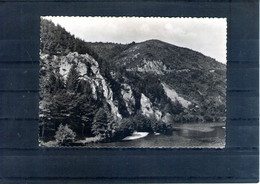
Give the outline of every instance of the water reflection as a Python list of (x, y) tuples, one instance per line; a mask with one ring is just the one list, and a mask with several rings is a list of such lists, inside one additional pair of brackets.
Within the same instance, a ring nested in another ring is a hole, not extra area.
[(181, 129), (177, 130), (176, 133), (179, 136), (187, 137), (189, 138), (198, 139), (203, 138), (203, 139), (207, 138), (218, 137), (222, 137), (226, 134), (225, 133), (224, 129), (220, 126), (217, 126), (212, 128), (212, 131), (205, 131), (207, 132), (193, 130)]
[(91, 146), (100, 147), (126, 147), (149, 148), (154, 147), (152, 148), (161, 147), (179, 147), (183, 148), (194, 147), (203, 147), (207, 148), (224, 147), (225, 143), (225, 129), (223, 128), (224, 124), (210, 123), (212, 124), (199, 124), (181, 125), (176, 128), (171, 135), (167, 135), (159, 134), (161, 135), (150, 134), (143, 138), (135, 140), (129, 141), (124, 141), (108, 143), (100, 143), (94, 144)]

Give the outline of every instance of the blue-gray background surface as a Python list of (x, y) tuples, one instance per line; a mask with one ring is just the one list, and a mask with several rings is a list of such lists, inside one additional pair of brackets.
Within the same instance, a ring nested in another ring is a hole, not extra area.
[[(46, 1), (6, 1), (0, 0), (0, 172), (1, 182), (23, 183), (28, 182), (53, 182), (57, 183), (63, 180), (71, 182), (191, 182), (258, 182), (258, 151), (259, 139), (258, 135), (259, 107), (259, 29), (258, 0), (245, 1), (137, 1), (86, 1), (81, 0), (75, 1), (56, 1), (52, 0)], [(103, 149), (77, 148), (38, 148), (38, 131), (39, 65), (40, 17), (45, 15), (60, 16), (125, 16), (210, 17), (227, 17), (228, 21), (227, 60), (227, 109), (226, 148), (222, 150), (206, 149)]]

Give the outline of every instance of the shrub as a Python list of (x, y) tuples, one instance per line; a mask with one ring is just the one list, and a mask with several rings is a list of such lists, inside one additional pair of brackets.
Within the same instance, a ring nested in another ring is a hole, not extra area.
[(137, 114), (133, 117), (133, 121), (135, 128), (135, 130), (139, 131), (152, 132), (151, 124), (153, 120), (152, 118), (149, 118), (141, 114)]
[(171, 122), (155, 121), (154, 121), (152, 125), (152, 128), (154, 132), (165, 134), (171, 134), (173, 130), (173, 124)]
[(114, 140), (119, 140), (127, 136), (131, 135), (134, 131), (134, 124), (132, 120), (128, 118), (123, 118), (125, 119), (120, 120), (120, 122), (116, 123), (114, 123), (112, 138)]
[(74, 142), (76, 136), (75, 132), (74, 132), (69, 128), (67, 124), (64, 126), (61, 124), (60, 124), (57, 131), (56, 130), (55, 138), (58, 144), (61, 145), (66, 146), (64, 145), (69, 145), (69, 144)]

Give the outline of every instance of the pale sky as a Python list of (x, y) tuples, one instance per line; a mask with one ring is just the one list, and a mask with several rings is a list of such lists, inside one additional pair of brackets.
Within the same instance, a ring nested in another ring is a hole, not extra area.
[(167, 18), (122, 17), (43, 17), (54, 22), (55, 24), (59, 24), (69, 32), (77, 37), (89, 42), (106, 42), (123, 43), (140, 42), (152, 39), (158, 39), (162, 41), (170, 43), (177, 46), (190, 48), (191, 49), (200, 52), (205, 55), (213, 58), (222, 63), (226, 64), (226, 46), (227, 24), (226, 18)]

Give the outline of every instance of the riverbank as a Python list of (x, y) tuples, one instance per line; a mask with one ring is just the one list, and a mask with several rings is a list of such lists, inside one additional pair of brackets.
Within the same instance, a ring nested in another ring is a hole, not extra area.
[[(179, 124), (175, 124), (173, 133), (170, 135), (166, 135), (157, 133), (139, 132), (135, 131), (132, 135), (126, 137), (121, 140), (110, 142), (101, 142), (99, 137), (88, 137), (84, 139), (78, 140), (71, 144), (70, 146), (98, 147), (124, 147), (147, 148), (158, 148), (162, 147), (166, 148), (188, 148), (192, 147), (207, 148), (223, 148), (225, 144), (225, 128), (226, 126), (224, 122), (213, 122), (211, 123), (199, 123)], [(59, 147), (58, 143), (54, 139), (53, 141), (45, 142), (40, 141), (38, 145), (45, 147)]]

